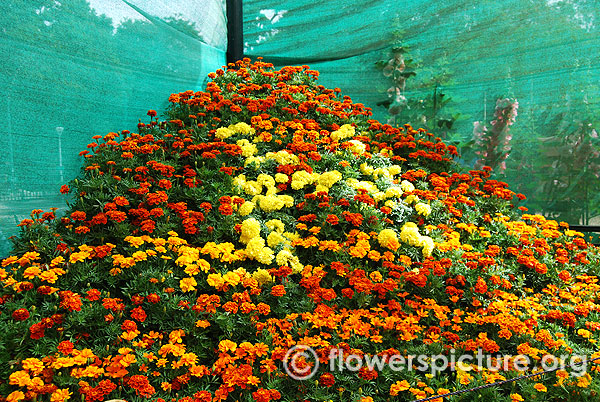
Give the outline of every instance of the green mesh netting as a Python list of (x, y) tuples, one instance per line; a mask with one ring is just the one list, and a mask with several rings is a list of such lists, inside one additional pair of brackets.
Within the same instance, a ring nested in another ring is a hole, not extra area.
[(465, 169), (475, 166), (492, 166), (498, 178), (529, 197), (525, 204), (529, 209), (572, 224), (598, 224), (600, 212), (600, 161), (598, 131), (600, 125), (599, 82), (600, 40), (598, 25), (599, 9), (595, 0), (509, 0), (500, 2), (487, 0), (405, 1), (380, 0), (367, 2), (290, 0), (280, 2), (253, 0), (244, 2), (244, 30), (245, 54), (251, 57), (261, 56), (278, 66), (286, 64), (307, 64), (321, 73), (320, 80), (326, 86), (339, 87), (354, 100), (372, 107), (376, 118), (402, 124), (406, 122), (429, 129), (459, 148)]
[(91, 137), (122, 129), (135, 130), (139, 119), (150, 108), (163, 111), (170, 93), (203, 87), (206, 74), (225, 64), (226, 34), (225, 0), (129, 0), (72, 0), (66, 1), (13, 0), (3, 3), (0, 15), (0, 114), (3, 118), (0, 135), (0, 256), (6, 255), (10, 246), (7, 238), (16, 233), (16, 225), (35, 208), (64, 207), (66, 199), (58, 193), (59, 188), (78, 174), (83, 159), (77, 155), (92, 141)]

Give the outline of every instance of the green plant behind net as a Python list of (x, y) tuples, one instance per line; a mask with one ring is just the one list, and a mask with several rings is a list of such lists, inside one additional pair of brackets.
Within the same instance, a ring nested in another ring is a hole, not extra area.
[[(260, 56), (277, 64), (307, 64), (321, 72), (320, 81), (327, 85), (340, 87), (344, 93), (374, 109), (376, 118), (400, 124), (408, 123), (431, 130), (459, 148), (465, 170), (483, 163), (492, 165), (499, 179), (509, 182), (512, 188), (527, 195), (529, 209), (572, 224), (598, 224), (600, 212), (600, 168), (598, 136), (600, 108), (598, 101), (600, 42), (598, 34), (598, 8), (593, 0), (518, 0), (498, 1), (452, 0), (435, 2), (413, 1), (370, 1), (366, 2), (332, 1), (315, 2), (294, 0), (281, 2), (244, 1), (244, 30), (246, 55)], [(514, 123), (500, 129), (494, 126), (507, 102), (519, 107)], [(482, 142), (479, 137), (485, 127), (488, 139)], [(398, 55), (401, 48), (402, 62), (394, 61)]]

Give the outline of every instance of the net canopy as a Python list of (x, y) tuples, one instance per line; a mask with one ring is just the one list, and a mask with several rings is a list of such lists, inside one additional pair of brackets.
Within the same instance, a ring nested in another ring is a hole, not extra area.
[(526, 194), (529, 199), (523, 203), (531, 211), (574, 224), (598, 224), (600, 212), (599, 104), (600, 60), (599, 10), (595, 0), (507, 0), (502, 2), (487, 0), (404, 1), (382, 0), (355, 2), (340, 0), (288, 0), (284, 1), (250, 0), (244, 2), (244, 54), (255, 58), (260, 56), (278, 66), (305, 64), (320, 72), (320, 82), (326, 86), (341, 88), (343, 93), (372, 108), (377, 120), (426, 128), (458, 148), (464, 168), (491, 166), (499, 180), (508, 182), (513, 190)]
[(224, 64), (227, 44), (227, 28), (225, 0), (70, 0), (66, 1), (42, 0), (13, 0), (3, 3), (0, 19), (0, 113), (4, 121), (0, 128), (0, 256), (6, 255), (11, 247), (7, 238), (16, 233), (16, 225), (35, 208), (63, 207), (67, 199), (58, 192), (61, 185), (76, 177), (82, 164), (82, 157), (77, 155), (92, 141), (92, 136), (127, 129), (134, 131), (140, 117), (146, 116), (147, 109), (164, 110), (170, 93), (191, 89), (200, 90), (204, 85), (207, 74)]

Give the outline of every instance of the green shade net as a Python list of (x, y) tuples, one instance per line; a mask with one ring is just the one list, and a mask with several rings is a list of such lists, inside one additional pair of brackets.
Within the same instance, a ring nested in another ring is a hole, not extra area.
[(36, 208), (64, 207), (67, 199), (58, 192), (61, 185), (76, 177), (82, 164), (82, 157), (77, 155), (92, 141), (92, 136), (125, 129), (136, 130), (139, 117), (146, 117), (147, 109), (164, 110), (170, 93), (187, 90), (200, 90), (204, 85), (207, 74), (224, 64), (227, 38), (225, 0), (129, 0), (71, 0), (65, 1), (13, 0), (3, 3), (0, 18), (0, 115), (3, 119), (0, 134), (0, 258), (9, 252), (10, 244), (7, 238), (17, 232), (16, 225)]
[[(245, 55), (255, 58), (260, 56), (278, 66), (306, 64), (319, 71), (322, 85), (341, 88), (343, 93), (372, 108), (378, 120), (427, 128), (458, 148), (465, 169), (486, 165), (492, 166), (498, 179), (509, 183), (513, 190), (526, 194), (528, 198), (523, 204), (531, 211), (574, 224), (600, 224), (600, 204), (600, 122), (599, 86), (600, 38), (598, 24), (600, 11), (595, 0), (514, 0), (374, 1), (358, 2), (342, 0), (330, 1), (287, 0), (279, 2), (255, 0), (244, 2), (244, 31)], [(512, 125), (497, 125), (495, 114), (512, 109), (518, 113)], [(488, 140), (481, 142), (481, 130), (485, 125)], [(485, 147), (495, 147), (497, 159)]]

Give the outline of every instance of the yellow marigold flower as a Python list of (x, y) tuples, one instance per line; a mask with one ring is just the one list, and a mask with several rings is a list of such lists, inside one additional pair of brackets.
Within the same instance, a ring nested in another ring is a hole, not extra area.
[(285, 242), (286, 240), (282, 235), (276, 232), (272, 232), (268, 235), (267, 239), (267, 243), (269, 247), (274, 248), (281, 243)]
[(338, 142), (343, 139), (351, 137), (355, 135), (355, 128), (352, 126), (348, 124), (343, 124), (339, 129), (332, 132), (330, 136), (333, 141), (338, 141)]
[(198, 265), (201, 270), (206, 273), (210, 270), (211, 266), (210, 266), (209, 262), (203, 259), (199, 259), (197, 262)]
[(226, 139), (230, 137), (235, 134), (235, 132), (229, 128), (225, 127), (221, 127), (217, 129), (215, 134), (215, 138), (222, 140)]
[(251, 195), (256, 195), (261, 193), (262, 191), (262, 185), (255, 181), (246, 181), (243, 185), (243, 189), (246, 194)]
[(536, 383), (534, 386), (535, 389), (540, 392), (547, 392), (547, 387), (540, 383)]
[(273, 212), (279, 210), (285, 206), (284, 202), (276, 195), (268, 195), (260, 198), (259, 205), (262, 210), (266, 212)]
[(422, 215), (426, 217), (430, 215), (431, 213), (431, 207), (429, 204), (421, 203), (416, 203), (414, 207), (418, 214)]
[(248, 140), (244, 139), (237, 141), (237, 145), (241, 147), (242, 153), (241, 153), (243, 157), (248, 158), (254, 156), (257, 152), (258, 154), (258, 149), (255, 144), (250, 143)]
[(289, 179), (288, 175), (287, 175), (283, 173), (277, 173), (275, 176), (275, 181), (278, 183), (287, 183)]
[(55, 257), (50, 263), (50, 266), (53, 267), (57, 266), (58, 265), (63, 264), (65, 260), (64, 257), (60, 256), (57, 256), (59, 257)]
[(390, 175), (394, 176), (400, 173), (401, 173), (401, 167), (398, 165), (392, 165), (388, 170), (388, 171), (390, 174)]
[(256, 181), (260, 184), (268, 188), (269, 187), (274, 187), (275, 185), (275, 179), (271, 176), (267, 174), (262, 173), (260, 174), (259, 174)]
[(419, 232), (418, 228), (416, 224), (412, 222), (406, 222), (401, 229), (400, 238), (403, 242), (407, 243), (413, 246), (417, 246), (421, 245), (421, 236)]
[(385, 201), (384, 205), (392, 209), (394, 209), (396, 208), (398, 204), (394, 201), (390, 200), (386, 200), (388, 201)]
[(240, 242), (246, 244), (252, 239), (260, 236), (260, 223), (254, 218), (250, 218), (243, 221), (241, 227), (241, 231)]
[(366, 147), (364, 143), (358, 140), (351, 140), (347, 141), (352, 145), (348, 148), (352, 153), (361, 155), (366, 151)]
[(326, 172), (320, 175), (317, 182), (321, 185), (325, 187), (330, 188), (336, 183), (342, 179), (342, 175), (339, 171), (335, 170), (327, 172)]
[(294, 199), (292, 196), (286, 195), (280, 195), (278, 196), (279, 200), (283, 202), (285, 207), (289, 207), (287, 208), (294, 206)]
[(510, 394), (511, 402), (517, 402), (524, 401), (524, 400), (521, 395), (517, 393), (512, 393), (514, 394)]
[(209, 274), (207, 280), (208, 285), (218, 289), (222, 287), (224, 285), (224, 281), (222, 275), (219, 273), (215, 273), (213, 274)]
[(307, 185), (311, 184), (315, 181), (315, 177), (309, 173), (304, 170), (300, 170), (292, 173), (292, 181), (291, 185), (294, 190), (301, 189)]
[(373, 282), (380, 282), (384, 279), (383, 278), (382, 274), (378, 271), (374, 271), (370, 273), (369, 276)]
[(184, 278), (180, 280), (180, 287), (183, 292), (187, 292), (192, 291), (196, 289), (195, 287), (197, 284), (196, 280), (192, 277), (187, 277), (189, 278)]
[(255, 129), (251, 127), (251, 126), (244, 122), (239, 122), (234, 125), (230, 125), (228, 128), (233, 131), (240, 134), (245, 135), (250, 135), (255, 133)]
[(246, 254), (248, 258), (257, 260), (263, 264), (267, 265), (271, 263), (273, 258), (274, 258), (272, 249), (265, 247), (265, 242), (263, 238), (259, 237), (253, 237), (247, 244), (246, 250)]
[(167, 243), (171, 245), (172, 246), (177, 246), (187, 244), (187, 241), (178, 237), (177, 233), (171, 231), (171, 232), (168, 233), (172, 235), (167, 239)]
[(378, 202), (386, 199), (386, 196), (384, 192), (380, 191), (373, 193), (372, 195), (373, 199)]
[(407, 180), (403, 180), (400, 185), (403, 191), (406, 192), (410, 192), (414, 191), (415, 188), (413, 184)]
[(435, 247), (435, 243), (434, 243), (433, 239), (428, 236), (421, 236), (421, 245), (423, 248), (422, 252), (424, 257), (428, 257), (431, 256), (433, 251)]
[(415, 195), (412, 194), (407, 197), (406, 196), (405, 200), (404, 200), (406, 204), (412, 204), (413, 202), (417, 202), (419, 201), (419, 197)]
[(265, 224), (270, 230), (275, 231), (279, 233), (283, 233), (285, 229), (284, 225), (282, 221), (278, 219), (274, 219), (267, 221)]
[(263, 284), (268, 283), (273, 281), (272, 277), (267, 270), (263, 269), (257, 269), (252, 275), (252, 276), (258, 283), (258, 284), (262, 286)]
[(379, 243), (383, 247), (385, 247), (395, 251), (399, 248), (399, 243), (396, 232), (391, 229), (384, 229), (378, 234), (377, 239)]
[(245, 167), (248, 166), (252, 164), (256, 164), (258, 168), (259, 165), (266, 159), (263, 157), (261, 157), (251, 156), (247, 158), (244, 164)]
[(240, 174), (233, 179), (233, 184), (236, 188), (237, 187), (243, 188), (246, 182), (246, 177), (244, 174)]
[(39, 259), (40, 255), (38, 252), (30, 251), (32, 252), (27, 252), (21, 257), (20, 261), (27, 262), (35, 261), (35, 260)]
[(198, 357), (195, 353), (189, 352), (188, 353), (184, 353), (181, 357), (179, 361), (179, 364), (186, 366), (196, 365), (197, 361), (198, 361)]
[(198, 274), (200, 270), (198, 266), (194, 264), (191, 264), (187, 266), (186, 267), (184, 270), (185, 273), (191, 276), (197, 275)]
[(299, 160), (298, 156), (291, 153), (286, 150), (282, 150), (275, 153), (270, 152), (265, 155), (267, 159), (273, 159), (277, 161), (279, 165), (298, 164)]
[(288, 250), (282, 250), (277, 254), (276, 261), (277, 265), (282, 266), (288, 266), (293, 269), (291, 270), (295, 273), (302, 272), (303, 266), (299, 261), (298, 257), (294, 255)]
[(241, 216), (246, 216), (250, 214), (253, 210), (256, 204), (250, 201), (246, 201), (239, 207), (238, 212)]

